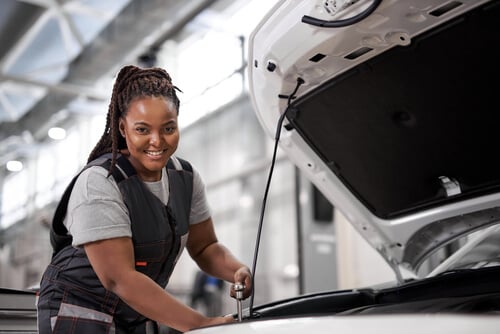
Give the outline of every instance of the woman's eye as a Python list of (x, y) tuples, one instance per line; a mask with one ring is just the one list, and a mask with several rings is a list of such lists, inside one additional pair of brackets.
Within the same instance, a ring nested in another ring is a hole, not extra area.
[(174, 130), (177, 128), (173, 127), (166, 127), (165, 129), (165, 133), (170, 134), (176, 131)]
[(143, 134), (147, 133), (147, 128), (143, 127), (137, 127), (136, 130), (138, 133)]

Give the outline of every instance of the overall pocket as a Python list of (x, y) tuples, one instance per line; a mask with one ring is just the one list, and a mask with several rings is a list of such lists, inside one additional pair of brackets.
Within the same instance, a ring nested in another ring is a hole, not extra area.
[(63, 333), (84, 334), (88, 333), (97, 334), (115, 334), (115, 328), (112, 316), (92, 309), (76, 305), (65, 303), (61, 303), (59, 311), (57, 315), (51, 319), (53, 333)]

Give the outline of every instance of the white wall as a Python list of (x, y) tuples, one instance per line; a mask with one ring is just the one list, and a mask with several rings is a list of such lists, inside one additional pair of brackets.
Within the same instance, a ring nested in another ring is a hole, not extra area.
[(337, 242), (337, 260), (338, 266), (337, 270), (338, 276), (338, 289), (342, 289), (357, 288), (395, 280), (395, 274), (379, 253), (374, 250), (367, 242), (352, 226), (340, 212), (336, 210), (335, 215)]

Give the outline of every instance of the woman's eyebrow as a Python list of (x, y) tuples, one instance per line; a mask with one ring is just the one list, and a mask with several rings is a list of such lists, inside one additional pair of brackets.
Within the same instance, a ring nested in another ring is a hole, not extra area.
[[(147, 122), (143, 121), (137, 121), (132, 124), (136, 125), (140, 125), (151, 126), (151, 124)], [(162, 126), (166, 125), (175, 124), (178, 122), (174, 119), (170, 120), (161, 124)]]

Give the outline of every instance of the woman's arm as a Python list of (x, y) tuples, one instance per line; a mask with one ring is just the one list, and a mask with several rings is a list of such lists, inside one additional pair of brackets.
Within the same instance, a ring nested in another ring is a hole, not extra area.
[[(243, 295), (245, 299), (250, 295), (252, 288), (252, 282), (250, 269), (234, 257), (234, 256), (226, 247), (219, 243), (215, 234), (213, 223), (211, 217), (204, 221), (190, 226), (187, 244), (187, 249), (190, 255), (193, 259), (203, 271), (212, 276), (217, 277), (232, 283), (242, 283), (246, 286)], [(234, 292), (231, 288), (231, 294), (234, 298)]]
[(148, 318), (183, 332), (194, 328), (230, 322), (235, 321), (230, 317), (224, 317), (208, 318), (180, 302), (147, 276), (135, 270), (133, 247), (131, 239), (127, 237), (123, 237), (88, 243), (84, 247), (91, 264), (93, 268), (104, 287), (117, 295), (126, 303), (136, 311)]

